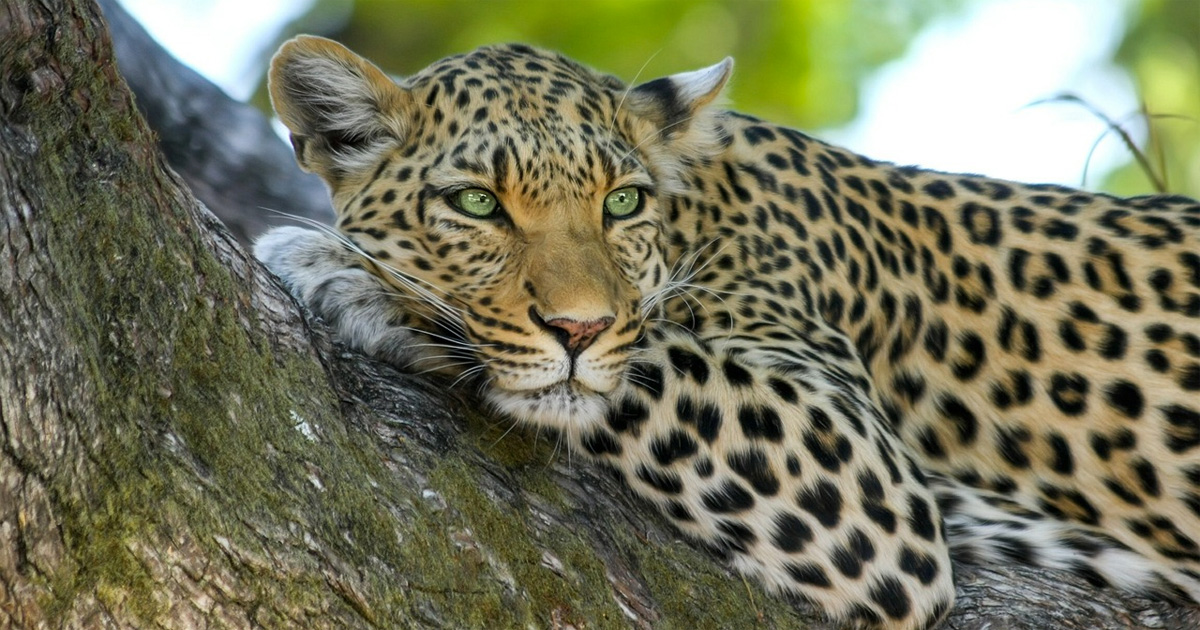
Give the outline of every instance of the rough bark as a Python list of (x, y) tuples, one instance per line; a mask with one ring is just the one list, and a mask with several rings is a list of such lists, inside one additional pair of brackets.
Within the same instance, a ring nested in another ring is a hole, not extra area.
[[(812, 615), (731, 576), (711, 557), (687, 545), (609, 475), (478, 411), (470, 398), (338, 349), (319, 327), (310, 327), (296, 305), (165, 165), (118, 72), (99, 9), (81, 0), (0, 0), (0, 628), (228, 628), (805, 627)], [(960, 598), (950, 628), (1187, 628), (1200, 626), (1196, 611), (1099, 592), (1057, 574), (959, 567)], [(223, 130), (198, 126), (204, 142), (223, 147)], [(183, 98), (169, 89), (146, 98)]]

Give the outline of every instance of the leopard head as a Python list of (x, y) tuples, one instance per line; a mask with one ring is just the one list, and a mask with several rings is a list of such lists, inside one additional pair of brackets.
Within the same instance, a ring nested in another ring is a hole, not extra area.
[(322, 38), (302, 36), (285, 43), (272, 62), (269, 83), (273, 105), (289, 131), (299, 164), (327, 181), (338, 217), (337, 227), (371, 270), (396, 292), (396, 310), (427, 336), (430, 360), (445, 370), (479, 376), (486, 396), (498, 408), (522, 420), (563, 427), (602, 420), (606, 407), (603, 396), (617, 387), (644, 328), (647, 302), (669, 281), (662, 220), (687, 164), (713, 154), (717, 141), (710, 105), (730, 76), (732, 61), (630, 87), (556, 54), (520, 45), (491, 46), (445, 59), (405, 79), (394, 80), (344, 46)]

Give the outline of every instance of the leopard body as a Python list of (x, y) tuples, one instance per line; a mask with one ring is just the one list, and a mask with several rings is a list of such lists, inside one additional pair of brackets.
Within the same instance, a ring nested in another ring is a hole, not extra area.
[[(866, 627), (924, 628), (936, 625), (954, 603), (952, 556), (958, 561), (1022, 563), (1070, 571), (1100, 585), (1195, 602), (1200, 591), (1200, 203), (1178, 196), (1119, 198), (1057, 186), (1024, 184), (880, 163), (781, 126), (712, 106), (731, 71), (731, 62), (631, 86), (553, 53), (518, 45), (488, 47), (444, 60), (397, 83), (345, 48), (317, 37), (287, 43), (272, 64), (271, 91), (303, 166), (326, 178), (338, 213), (337, 233), (280, 227), (259, 240), (256, 254), (350, 345), (403, 367), (475, 379), (495, 408), (529, 425), (554, 428), (578, 450), (619, 470), (631, 488), (660, 507), (686, 535), (728, 553), (734, 566), (772, 588), (810, 600), (833, 618)], [(456, 205), (464, 190), (491, 194), (495, 210), (479, 217)], [(613, 191), (637, 190), (638, 209), (619, 216), (606, 210)]]

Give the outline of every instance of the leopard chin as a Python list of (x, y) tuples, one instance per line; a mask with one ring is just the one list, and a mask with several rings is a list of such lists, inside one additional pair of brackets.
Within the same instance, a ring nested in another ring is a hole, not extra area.
[(604, 422), (609, 405), (606, 397), (572, 381), (561, 381), (544, 389), (517, 391), (489, 388), (485, 394), (486, 400), (500, 412), (524, 422), (572, 433), (587, 427)]

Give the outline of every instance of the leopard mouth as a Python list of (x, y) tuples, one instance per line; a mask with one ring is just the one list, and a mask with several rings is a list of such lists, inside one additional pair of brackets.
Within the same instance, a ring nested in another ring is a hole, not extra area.
[(494, 387), (486, 391), (486, 399), (501, 412), (520, 420), (534, 424), (569, 431), (576, 431), (581, 427), (604, 421), (608, 406), (607, 399), (601, 394), (581, 384), (576, 379), (565, 379), (546, 387), (527, 390), (506, 390)]

